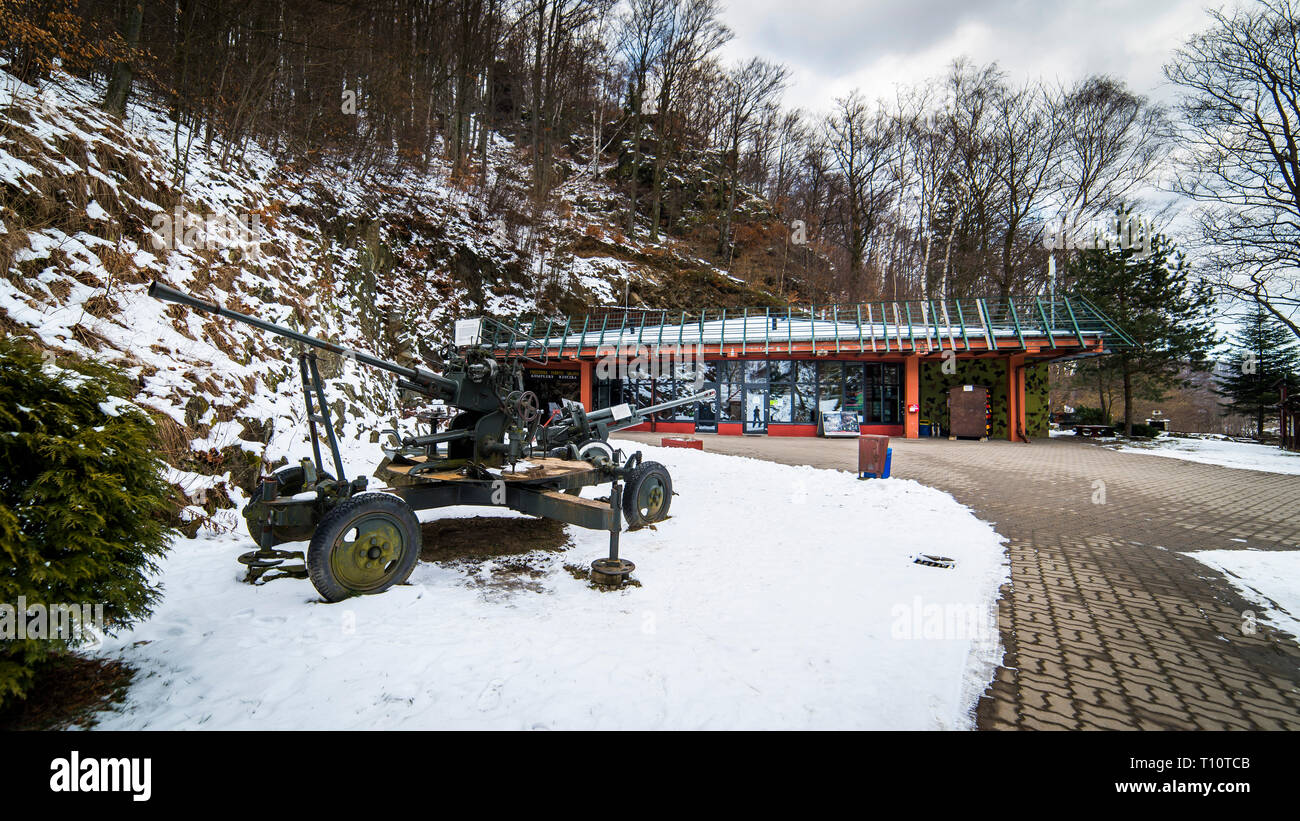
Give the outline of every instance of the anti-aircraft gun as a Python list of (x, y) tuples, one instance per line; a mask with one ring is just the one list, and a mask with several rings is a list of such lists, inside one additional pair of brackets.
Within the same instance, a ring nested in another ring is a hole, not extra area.
[[(568, 402), (557, 417), (544, 424), (537, 395), (524, 389), (522, 370), (529, 344), (510, 328), (485, 345), (482, 332), (489, 319), (457, 322), (456, 344), (443, 349), (443, 372), (395, 363), (281, 326), (153, 282), (148, 289), (150, 296), (247, 324), (305, 346), (298, 357), (313, 457), (265, 475), (243, 515), (259, 549), (240, 555), (250, 583), (286, 576), (309, 577), (326, 601), (337, 601), (353, 595), (380, 593), (410, 576), (421, 549), (420, 527), (414, 511), (452, 505), (498, 505), (588, 528), (610, 531), (610, 556), (592, 563), (591, 578), (599, 584), (619, 585), (635, 567), (617, 554), (623, 518), (633, 530), (667, 519), (672, 493), (671, 477), (661, 464), (643, 461), (639, 451), (626, 457), (607, 443), (609, 432), (641, 423), (655, 413), (714, 397), (709, 390), (643, 409), (622, 405), (588, 413), (580, 404)], [(398, 388), (443, 404), (454, 411), (445, 431), (407, 437), (394, 430), (376, 475), (391, 487), (369, 493), (364, 475), (348, 481), (324, 392), (315, 350), (325, 351), (396, 375)], [(612, 486), (607, 501), (582, 498), (581, 488), (608, 483)], [(309, 540), (307, 552), (276, 549), (277, 544)], [(322, 433), (332, 458), (334, 474), (326, 470), (320, 448)]]

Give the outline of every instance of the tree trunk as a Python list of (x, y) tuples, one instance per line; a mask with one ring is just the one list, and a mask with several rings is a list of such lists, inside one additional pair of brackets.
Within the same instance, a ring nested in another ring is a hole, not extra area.
[(1106, 393), (1104, 387), (1104, 379), (1103, 374), (1100, 368), (1096, 368), (1095, 371), (1097, 379), (1097, 388), (1099, 405), (1104, 418), (1108, 421), (1111, 419), (1111, 415), (1108, 403), (1106, 399)]
[[(114, 63), (112, 78), (108, 86), (103, 106), (108, 113), (121, 117), (125, 114), (128, 99), (133, 80), (133, 68), (130, 58)], [(138, 2), (130, 6), (122, 31), (123, 40), (132, 53), (137, 49), (142, 25), (142, 4)]]
[(730, 177), (730, 182), (727, 202), (721, 223), (718, 251), (720, 257), (725, 261), (730, 259), (731, 241), (731, 225), (736, 202), (736, 189), (738, 182), (738, 163), (732, 166)]
[(666, 143), (661, 133), (658, 138), (660, 147), (657, 153), (653, 171), (650, 241), (657, 242), (659, 238), (659, 226), (661, 217), (662, 180), (664, 171)]
[(1124, 357), (1121, 362), (1123, 377), (1124, 417), (1125, 435), (1131, 437), (1133, 433), (1133, 401), (1132, 378), (1132, 370), (1128, 358)]
[(632, 125), (633, 131), (633, 153), (630, 179), (629, 204), (627, 232), (630, 239), (635, 239), (639, 172), (641, 157), (642, 101), (644, 90), (642, 81), (638, 80), (634, 93)]

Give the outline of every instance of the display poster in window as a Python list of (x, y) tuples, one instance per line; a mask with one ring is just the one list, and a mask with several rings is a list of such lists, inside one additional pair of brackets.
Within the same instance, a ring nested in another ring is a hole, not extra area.
[(824, 412), (821, 416), (822, 435), (827, 437), (850, 436), (855, 437), (859, 435), (859, 418), (856, 412)]

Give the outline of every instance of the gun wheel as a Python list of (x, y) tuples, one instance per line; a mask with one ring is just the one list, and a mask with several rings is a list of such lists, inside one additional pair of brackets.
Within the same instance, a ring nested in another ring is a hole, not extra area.
[(313, 536), (307, 555), (308, 576), (325, 601), (336, 602), (353, 596), (381, 593), (407, 579), (415, 566), (421, 547), (420, 526), (415, 514), (402, 499), (386, 493), (366, 493), (351, 497), (338, 505), (322, 519)]
[(613, 461), (614, 452), (612, 447), (606, 442), (598, 440), (591, 440), (577, 447), (577, 456), (579, 460), (587, 461), (594, 465), (601, 465)]
[(655, 462), (645, 462), (635, 469), (627, 480), (623, 495), (623, 513), (630, 529), (635, 529), (667, 519), (672, 497), (672, 482), (668, 471), (662, 464)]

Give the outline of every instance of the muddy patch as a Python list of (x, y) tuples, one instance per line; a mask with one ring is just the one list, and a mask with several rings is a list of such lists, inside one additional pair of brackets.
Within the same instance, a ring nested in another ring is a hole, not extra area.
[(121, 661), (81, 656), (74, 653), (67, 653), (56, 657), (41, 668), (25, 700), (16, 701), (0, 711), (0, 731), (87, 729), (95, 725), (99, 711), (113, 708), (123, 702), (135, 671)]
[(437, 520), (422, 524), (423, 545), (419, 559), (464, 571), (470, 584), (489, 596), (504, 595), (522, 591), (541, 593), (547, 590), (543, 580), (561, 553), (573, 544), (562, 522), (546, 519), (487, 517), (469, 517)]

